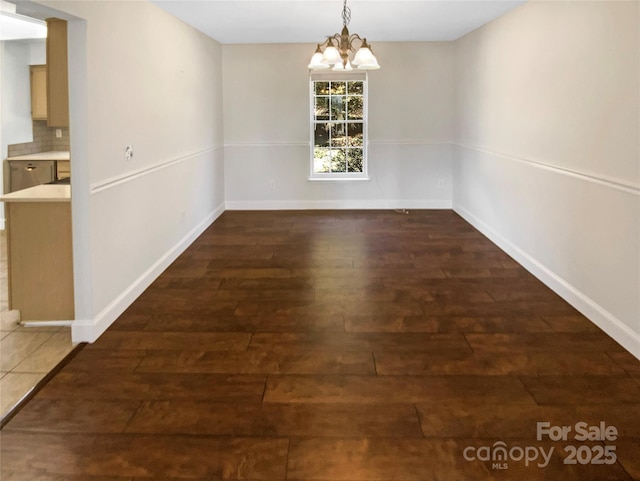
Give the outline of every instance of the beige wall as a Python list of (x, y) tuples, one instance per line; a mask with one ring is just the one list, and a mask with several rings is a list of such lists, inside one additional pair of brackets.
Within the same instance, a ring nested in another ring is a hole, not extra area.
[(285, 208), (349, 207), (372, 208), (407, 207), (451, 207), (451, 142), (453, 127), (453, 44), (446, 43), (375, 43), (374, 48), (383, 69), (369, 73), (369, 148), (370, 182), (320, 183), (308, 182), (310, 155), (309, 73), (306, 67), (314, 50), (314, 45), (291, 44), (281, 45), (223, 45), (225, 160), (226, 206), (233, 208)]
[(252, 143), (262, 142), (275, 143), (303, 143), (309, 141), (308, 100), (309, 91), (307, 70), (309, 45), (299, 44), (276, 45), (223, 45), (224, 107), (224, 128), (225, 144)]
[(453, 105), (453, 90), (454, 45), (450, 42), (416, 42), (412, 43), (375, 43), (374, 48), (376, 56), (384, 63), (380, 70), (372, 72), (369, 77), (370, 94), (369, 98), (370, 114), (369, 135), (372, 142), (385, 142), (410, 141), (447, 143), (452, 141), (454, 116)]
[(640, 128), (638, 114), (638, 2), (611, 2), (553, 1), (528, 3), (457, 42), (458, 88), (458, 108), (456, 114), (459, 138), (474, 146), (489, 147), (502, 153), (541, 161), (561, 167), (625, 182), (639, 183), (640, 179), (638, 164), (640, 145), (634, 141)]
[(456, 141), (454, 171), (454, 207), (630, 350), (640, 357), (640, 225), (640, 64), (639, 2), (528, 2), (456, 42)]

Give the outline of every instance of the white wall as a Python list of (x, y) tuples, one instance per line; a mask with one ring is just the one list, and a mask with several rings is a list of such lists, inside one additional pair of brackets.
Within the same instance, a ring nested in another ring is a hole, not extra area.
[(308, 181), (310, 156), (309, 72), (306, 68), (315, 46), (302, 44), (270, 45), (223, 45), (225, 160), (226, 207), (232, 209), (307, 208), (442, 208), (451, 206), (451, 145), (453, 122), (453, 44), (446, 43), (375, 43), (374, 48), (383, 69), (369, 73), (369, 181), (333, 182)]
[(640, 195), (639, 2), (586, 2), (529, 2), (456, 42), (456, 139), (454, 169), (454, 208), (638, 357), (640, 357)]
[[(31, 116), (30, 80), (29, 64), (33, 64), (33, 55), (39, 52), (46, 52), (43, 42), (32, 42), (24, 40), (17, 41), (0, 41), (0, 181), (0, 194), (4, 193), (4, 183), (5, 169), (4, 160), (8, 155), (8, 145), (33, 141), (33, 128)], [(0, 202), (0, 230), (5, 228), (4, 204)]]
[(30, 59), (29, 61), (30, 65), (42, 65), (46, 64), (46, 39), (34, 39), (29, 41), (29, 51)]
[[(184, 248), (222, 212), (224, 206), (221, 51), (219, 44), (147, 2), (69, 2), (47, 1), (44, 5), (65, 13), (69, 19), (71, 144), (73, 188), (74, 255), (76, 290), (76, 320), (72, 326), (75, 341), (92, 341), (129, 305)], [(124, 148), (133, 145), (135, 155), (131, 161), (125, 161)]]
[(29, 66), (30, 60), (30, 46), (28, 42), (22, 41), (1, 41), (0, 46), (1, 84), (0, 91), (1, 114), (0, 118), (1, 132), (1, 146), (0, 159), (5, 159), (7, 155), (7, 145), (33, 141), (33, 135), (31, 115), (30, 80)]

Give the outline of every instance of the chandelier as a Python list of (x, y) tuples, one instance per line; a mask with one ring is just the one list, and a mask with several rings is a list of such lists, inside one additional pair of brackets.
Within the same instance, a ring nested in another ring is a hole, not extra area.
[[(329, 37), (322, 43), (317, 45), (317, 49), (313, 55), (308, 68), (313, 69), (326, 69), (333, 66), (332, 70), (337, 71), (349, 71), (353, 70), (353, 66), (363, 70), (373, 70), (381, 68), (378, 62), (365, 38), (361, 38), (358, 34), (349, 34), (348, 25), (351, 19), (351, 10), (347, 6), (347, 0), (344, 0), (342, 15), (343, 23), (343, 28), (340, 34), (337, 33)], [(352, 62), (349, 57), (349, 55), (351, 51), (356, 52)], [(355, 42), (360, 42), (360, 47), (356, 50)]]

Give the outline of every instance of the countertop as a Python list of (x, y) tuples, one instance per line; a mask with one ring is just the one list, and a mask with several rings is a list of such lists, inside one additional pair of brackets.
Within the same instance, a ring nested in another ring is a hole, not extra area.
[(7, 194), (0, 197), (0, 201), (5, 202), (70, 202), (71, 196), (71, 187), (67, 184), (43, 184), (32, 187)]
[(48, 152), (44, 152), (25, 155), (8, 157), (9, 158), (5, 159), (10, 161), (14, 160), (35, 161), (43, 160), (70, 161), (70, 151), (50, 151)]

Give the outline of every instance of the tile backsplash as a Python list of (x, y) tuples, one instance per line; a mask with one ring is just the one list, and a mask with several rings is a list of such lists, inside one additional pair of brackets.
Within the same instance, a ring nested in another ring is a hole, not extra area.
[(62, 138), (56, 138), (55, 134), (56, 128), (47, 127), (46, 121), (42, 120), (33, 120), (33, 142), (8, 145), (8, 157), (51, 151), (66, 151), (70, 150), (70, 137), (68, 128), (62, 128)]

